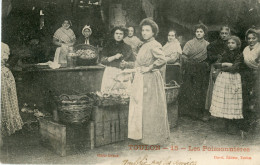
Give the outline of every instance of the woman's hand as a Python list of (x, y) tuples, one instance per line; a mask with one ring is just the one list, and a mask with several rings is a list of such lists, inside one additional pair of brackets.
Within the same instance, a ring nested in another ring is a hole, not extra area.
[(128, 62), (127, 62), (123, 60), (122, 60), (120, 64), (121, 69), (122, 68), (125, 68), (128, 64)]
[(140, 69), (140, 73), (146, 73), (151, 71), (152, 69), (150, 66), (148, 67), (141, 67)]
[(117, 59), (121, 59), (119, 58), (123, 57), (123, 55), (119, 53), (118, 53), (114, 56), (116, 60)]
[(231, 63), (222, 63), (222, 67), (230, 67), (234, 65)]
[(108, 60), (107, 58), (108, 62), (111, 62), (117, 59), (121, 59), (119, 58), (123, 57), (123, 55), (119, 53), (116, 54), (116, 55), (109, 57), (108, 56)]

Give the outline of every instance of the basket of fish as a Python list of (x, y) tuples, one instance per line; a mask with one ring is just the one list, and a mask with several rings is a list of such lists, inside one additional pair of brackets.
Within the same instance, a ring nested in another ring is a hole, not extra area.
[(84, 66), (95, 65), (97, 64), (98, 56), (98, 51), (96, 47), (90, 45), (82, 44), (78, 44), (80, 45), (75, 46), (75, 51), (77, 58), (77, 66)]

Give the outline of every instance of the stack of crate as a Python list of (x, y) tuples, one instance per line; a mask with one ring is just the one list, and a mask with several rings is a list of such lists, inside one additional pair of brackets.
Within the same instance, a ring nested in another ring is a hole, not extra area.
[(115, 105), (111, 106), (95, 106), (92, 115), (92, 119), (94, 123), (94, 130), (95, 147), (101, 146), (113, 143), (127, 139), (128, 127), (127, 125), (128, 121), (128, 105)]

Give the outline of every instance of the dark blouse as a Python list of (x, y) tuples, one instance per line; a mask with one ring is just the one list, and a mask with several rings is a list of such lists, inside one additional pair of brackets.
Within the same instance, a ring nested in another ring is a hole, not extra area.
[[(120, 63), (122, 60), (127, 61), (134, 61), (134, 57), (131, 46), (130, 46), (123, 42), (125, 41), (117, 42), (114, 40), (113, 40), (107, 44), (103, 49), (101, 53), (101, 63), (108, 66), (120, 68)], [(111, 62), (108, 62), (107, 58), (116, 55), (118, 52), (124, 56), (119, 59), (117, 59)]]
[(228, 50), (227, 43), (228, 42), (220, 39), (218, 39), (214, 41), (208, 45), (207, 50), (207, 59), (209, 63), (210, 64), (215, 63), (218, 59), (220, 54), (222, 56), (224, 52)]
[(229, 67), (221, 67), (221, 64), (215, 64), (216, 68), (220, 68), (222, 72), (223, 71), (226, 72), (235, 73), (239, 72), (239, 67), (240, 69), (242, 62), (243, 64), (243, 57), (242, 52), (241, 54), (239, 50), (237, 50), (231, 51), (229, 50), (224, 52), (222, 58), (220, 59), (220, 63), (232, 63), (233, 65)]

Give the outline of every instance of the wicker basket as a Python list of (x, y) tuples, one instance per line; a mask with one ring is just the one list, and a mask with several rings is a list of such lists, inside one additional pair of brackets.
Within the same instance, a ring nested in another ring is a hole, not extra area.
[(95, 57), (91, 59), (84, 59), (80, 57), (82, 56), (78, 56), (76, 62), (77, 66), (85, 66), (96, 65), (98, 60), (98, 51), (96, 47), (89, 45), (84, 44), (80, 44), (76, 46), (75, 47), (75, 51), (82, 49), (87, 50), (87, 49), (91, 50), (95, 52)]
[(90, 119), (93, 105), (93, 102), (88, 96), (84, 95), (62, 95), (59, 97), (58, 104), (58, 115), (61, 122), (65, 124), (78, 124), (87, 123)]
[(177, 82), (173, 81), (172, 81), (168, 84), (166, 84), (165, 89), (166, 98), (167, 104), (169, 104), (177, 101), (178, 96), (179, 92), (179, 89), (180, 87)]

